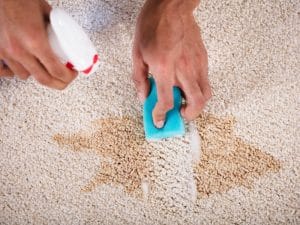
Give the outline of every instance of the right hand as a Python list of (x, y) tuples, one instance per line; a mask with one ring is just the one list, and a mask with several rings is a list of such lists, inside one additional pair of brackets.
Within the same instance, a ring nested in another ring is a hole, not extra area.
[(191, 0), (187, 1), (181, 0), (160, 1), (151, 0), (147, 0), (138, 18), (133, 51), (133, 61), (134, 69), (133, 78), (141, 100), (145, 100), (149, 93), (150, 85), (147, 78), (150, 71), (156, 81), (157, 89), (158, 101), (152, 113), (154, 125), (158, 128), (164, 127), (167, 112), (174, 108), (173, 93), (173, 86), (179, 87), (182, 91), (187, 104), (180, 108), (182, 117), (189, 121), (197, 118), (212, 95), (211, 88), (208, 77), (208, 56), (200, 33), (200, 29), (195, 20), (192, 12), (199, 3), (199, 0)]
[(0, 0), (0, 61), (3, 60), (7, 66), (0, 65), (0, 76), (11, 76), (15, 75), (22, 79), (27, 79), (31, 74), (40, 84), (56, 89), (61, 90), (67, 87), (67, 85), (75, 79), (77, 75), (77, 73), (68, 69), (57, 57), (52, 50), (48, 40), (47, 27), (49, 20), (49, 16), (51, 8), (45, 0)]

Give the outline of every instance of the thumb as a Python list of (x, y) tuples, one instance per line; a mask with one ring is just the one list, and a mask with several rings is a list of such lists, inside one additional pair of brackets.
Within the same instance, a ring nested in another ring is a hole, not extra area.
[(169, 110), (173, 109), (174, 105), (173, 98), (173, 88), (171, 83), (164, 81), (158, 81), (156, 82), (157, 88), (158, 101), (156, 104), (153, 110), (152, 114), (154, 123), (157, 128), (162, 128), (164, 125), (166, 121), (166, 115)]
[(150, 90), (150, 84), (148, 80), (148, 67), (144, 62), (141, 57), (141, 56), (138, 55), (133, 57), (133, 71), (132, 78), (136, 88), (137, 92), (137, 94), (141, 102), (144, 102), (148, 95)]

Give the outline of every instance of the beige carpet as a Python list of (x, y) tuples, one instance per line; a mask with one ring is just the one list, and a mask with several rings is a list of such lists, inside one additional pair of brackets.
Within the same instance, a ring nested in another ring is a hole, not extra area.
[[(97, 74), (89, 77), (82, 76), (65, 91), (59, 92), (40, 87), (32, 79), (27, 82), (5, 79), (0, 79), (0, 224), (189, 224), (300, 224), (300, 159), (299, 143), (300, 44), (300, 6), (298, 0), (203, 0), (196, 16), (202, 28), (209, 55), (210, 78), (213, 88), (214, 96), (202, 115), (193, 123), (188, 125), (187, 137), (152, 143), (144, 141), (140, 107), (131, 80), (131, 47), (136, 16), (142, 4), (143, 0), (70, 0), (51, 3), (58, 4), (76, 17), (90, 34), (101, 56), (101, 66)], [(190, 140), (195, 132), (200, 135), (199, 143)], [(195, 149), (195, 143), (201, 149), (199, 157)]]

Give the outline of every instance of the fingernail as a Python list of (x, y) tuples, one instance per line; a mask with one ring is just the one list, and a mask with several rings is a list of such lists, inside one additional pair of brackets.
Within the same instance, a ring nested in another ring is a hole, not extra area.
[(158, 121), (156, 124), (157, 129), (158, 128), (162, 128), (164, 125), (165, 121), (161, 120), (163, 121)]
[(141, 102), (143, 103), (145, 101), (145, 97), (144, 97), (143, 93), (138, 93), (138, 97)]

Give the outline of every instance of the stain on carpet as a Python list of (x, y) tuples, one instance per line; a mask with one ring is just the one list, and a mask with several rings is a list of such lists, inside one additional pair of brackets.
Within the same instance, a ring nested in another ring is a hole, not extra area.
[(66, 144), (76, 151), (93, 151), (101, 157), (100, 166), (97, 174), (87, 186), (82, 189), (85, 191), (92, 191), (97, 185), (104, 184), (110, 184), (124, 187), (126, 192), (141, 195), (142, 191), (143, 182), (147, 180), (150, 174), (151, 168), (151, 164), (149, 161), (149, 157), (150, 153), (143, 147), (145, 140), (143, 132), (143, 127), (140, 120), (127, 117), (121, 118), (113, 118), (96, 121), (97, 131), (90, 135), (78, 134), (74, 134), (66, 136), (59, 134), (54, 136), (54, 140), (58, 142), (61, 146)]
[[(101, 158), (100, 167), (97, 174), (83, 190), (86, 191), (91, 191), (97, 186), (103, 184), (108, 184), (125, 187), (126, 193), (142, 195), (142, 190), (144, 185), (143, 181), (151, 180), (153, 170), (151, 162), (151, 152), (145, 140), (141, 119), (137, 119), (129, 117), (113, 118), (103, 119), (96, 122), (96, 131), (89, 135), (81, 133), (68, 135), (56, 134), (53, 139), (61, 146), (67, 145), (75, 151), (93, 151)], [(234, 135), (233, 129), (235, 122), (234, 117), (220, 118), (216, 117), (210, 114), (202, 114), (196, 121), (198, 131), (201, 138), (201, 158), (198, 164), (194, 168), (194, 175), (197, 185), (198, 194), (199, 198), (208, 196), (214, 193), (223, 193), (234, 187), (241, 186), (250, 188), (255, 179), (269, 172), (277, 172), (280, 168), (280, 163), (272, 156), (245, 142)]]
[(198, 131), (201, 138), (201, 159), (194, 169), (194, 176), (196, 180), (198, 193), (199, 197), (206, 197), (214, 193), (223, 193), (234, 187), (241, 186), (249, 188), (253, 185), (254, 180), (269, 172), (277, 172), (280, 168), (280, 162), (270, 155), (251, 145), (246, 143), (241, 139), (235, 136), (233, 131), (235, 120), (233, 117), (219, 118), (209, 114), (202, 114), (196, 121)]

